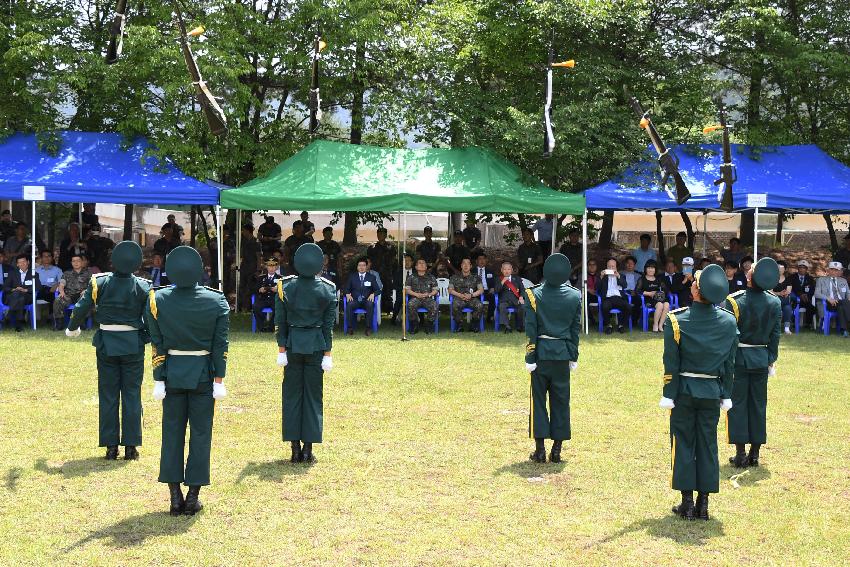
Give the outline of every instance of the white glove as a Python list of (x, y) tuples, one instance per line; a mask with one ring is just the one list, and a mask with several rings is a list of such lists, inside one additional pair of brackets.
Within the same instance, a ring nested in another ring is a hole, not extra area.
[(285, 367), (288, 363), (287, 353), (285, 352), (280, 352), (282, 353), (278, 353), (277, 360), (277, 365), (283, 367)]
[(327, 355), (325, 355), (322, 359), (321, 366), (322, 370), (326, 372), (332, 370), (333, 366), (333, 362), (331, 356)]
[(157, 401), (162, 401), (166, 396), (166, 387), (164, 381), (155, 381), (154, 385), (153, 394), (153, 399)]
[(213, 382), (213, 398), (217, 400), (221, 399), (227, 396), (227, 391), (225, 386), (223, 383)]
[(576, 371), (578, 367), (578, 363), (575, 361), (570, 361), (569, 363), (569, 367), (570, 371)]
[(675, 406), (674, 401), (675, 400), (664, 397), (662, 397), (659, 402), (659, 406), (661, 409), (665, 409), (672, 410)]
[(775, 364), (773, 364), (768, 367), (768, 376), (771, 377), (775, 376), (776, 374), (776, 369)]
[(79, 337), (81, 333), (81, 329), (79, 328), (73, 331), (68, 328), (65, 329), (65, 334), (66, 336), (71, 338), (75, 338)]
[(530, 373), (535, 371), (537, 367), (537, 363), (529, 363), (525, 363), (526, 370)]
[(720, 406), (722, 410), (726, 411), (730, 410), (733, 406), (732, 401), (731, 399), (723, 399), (721, 400), (721, 404)]

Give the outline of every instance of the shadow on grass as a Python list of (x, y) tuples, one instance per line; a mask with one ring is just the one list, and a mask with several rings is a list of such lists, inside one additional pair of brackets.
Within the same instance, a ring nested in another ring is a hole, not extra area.
[(151, 512), (130, 517), (120, 521), (113, 525), (94, 532), (62, 551), (67, 553), (97, 540), (104, 540), (107, 545), (118, 548), (126, 548), (142, 545), (149, 537), (181, 535), (187, 532), (192, 526), (200, 515), (172, 517), (167, 511), (161, 512)]
[(683, 520), (671, 513), (661, 518), (650, 518), (634, 522), (615, 533), (595, 542), (591, 546), (601, 545), (618, 539), (629, 534), (637, 532), (645, 532), (654, 538), (666, 538), (674, 541), (679, 544), (700, 546), (705, 545), (708, 540), (724, 535), (722, 522), (713, 518), (706, 522), (698, 520), (690, 521)]
[(22, 476), (23, 470), (19, 467), (12, 467), (7, 471), (5, 483), (7, 490), (14, 493), (17, 489), (17, 483), (18, 479)]
[(93, 473), (111, 470), (118, 467), (126, 466), (129, 462), (122, 459), (114, 461), (110, 461), (100, 457), (89, 457), (89, 458), (67, 461), (58, 466), (52, 466), (48, 464), (46, 459), (42, 458), (38, 459), (34, 467), (38, 471), (50, 475), (62, 475), (67, 478), (83, 477)]
[(499, 476), (505, 474), (512, 474), (527, 479), (548, 475), (561, 473), (565, 468), (567, 463), (563, 461), (560, 463), (536, 463), (526, 458), (526, 460), (503, 466), (494, 471), (494, 476)]
[(262, 462), (249, 462), (242, 470), (237, 478), (236, 483), (239, 484), (249, 477), (257, 477), (260, 481), (271, 482), (282, 482), (284, 477), (306, 474), (313, 465), (301, 463), (292, 463), (288, 460), (279, 459), (274, 461)]

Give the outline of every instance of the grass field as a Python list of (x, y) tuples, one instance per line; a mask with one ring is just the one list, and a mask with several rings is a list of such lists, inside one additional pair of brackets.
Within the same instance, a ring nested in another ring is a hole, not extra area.
[[(231, 336), (227, 398), (217, 405), (212, 458), (212, 486), (200, 493), (206, 509), (194, 518), (170, 518), (167, 486), (156, 483), (162, 406), (150, 399), (150, 370), (143, 385), (145, 441), (140, 462), (105, 462), (97, 445), (97, 393), (90, 333), (75, 341), (47, 331), (0, 335), (0, 565), (282, 565), (298, 561), (314, 564), (546, 564), (837, 565), (850, 563), (850, 340), (812, 335), (783, 339), (778, 377), (770, 379), (769, 443), (762, 451), (762, 465), (732, 482), (733, 468), (721, 466), (721, 493), (711, 500), (711, 522), (682, 523), (668, 512), (679, 496), (670, 489), (667, 413), (656, 408), (662, 385), (660, 338), (642, 334), (591, 338), (582, 343), (579, 373), (572, 380), (573, 440), (565, 445), (566, 463), (537, 465), (526, 460), (533, 444), (527, 439), (528, 376), (522, 367), (523, 339), (518, 335), (439, 335), (401, 343), (395, 328), (371, 338), (337, 338), (334, 370), (325, 380), (325, 443), (317, 448), (318, 463), (311, 467), (288, 464), (288, 449), (280, 439), (280, 375), (271, 336), (246, 333), (247, 320), (239, 319)], [(723, 443), (721, 462), (733, 452)]]

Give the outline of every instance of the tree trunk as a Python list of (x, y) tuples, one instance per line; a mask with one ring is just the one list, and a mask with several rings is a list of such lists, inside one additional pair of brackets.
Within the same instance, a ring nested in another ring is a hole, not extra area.
[(754, 211), (746, 211), (741, 213), (740, 232), (740, 239), (743, 247), (753, 246), (754, 240), (755, 218)]
[(194, 248), (196, 246), (197, 230), (197, 206), (192, 206), (190, 210), (190, 246)]
[(774, 246), (780, 246), (782, 241), (783, 231), (785, 218), (785, 214), (779, 213), (777, 216), (777, 223), (774, 241)]
[(695, 241), (695, 235), (692, 223), (687, 213), (683, 211), (680, 211), (680, 215), (684, 224), (686, 228), (687, 240), (687, 246), (692, 250), (694, 249)]
[(839, 247), (838, 241), (836, 233), (830, 213), (823, 213), (823, 217), (825, 220), (829, 234), (830, 240), (830, 246), (832, 251), (835, 252)]
[(658, 255), (663, 267), (665, 260), (665, 250), (663, 233), (662, 226), (662, 211), (655, 211), (656, 221), (656, 234)]
[(598, 244), (598, 251), (606, 251), (610, 249), (611, 245), (613, 230), (614, 211), (603, 211), (602, 224), (599, 235)]
[(134, 204), (125, 204), (125, 210), (122, 239), (126, 241), (127, 240), (133, 240), (133, 230), (134, 208)]
[(47, 246), (50, 251), (53, 251), (55, 247), (56, 217), (56, 203), (51, 202), (50, 205), (49, 210), (48, 239)]

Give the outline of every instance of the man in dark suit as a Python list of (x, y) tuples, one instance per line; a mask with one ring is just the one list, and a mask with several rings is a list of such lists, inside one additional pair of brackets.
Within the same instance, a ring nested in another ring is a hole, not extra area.
[(365, 330), (365, 336), (371, 335), (371, 325), (374, 316), (375, 298), (382, 292), (375, 276), (367, 272), (367, 262), (365, 258), (360, 258), (357, 263), (357, 271), (349, 275), (344, 291), (347, 300), (346, 309), (346, 316), (349, 322), (348, 334), (353, 336), (356, 323), (354, 309), (366, 309)]
[(497, 296), (499, 301), (499, 318), (500, 322), (504, 327), (504, 332), (509, 334), (512, 330), (508, 310), (513, 306), (516, 323), (516, 330), (520, 332), (524, 330), (524, 298), (525, 293), (521, 278), (513, 274), (513, 266), (510, 262), (504, 261), (501, 267), (501, 276), (496, 279), (494, 286), (494, 296)]
[(625, 277), (619, 273), (617, 259), (609, 258), (605, 269), (600, 275), (597, 291), (598, 297), (602, 304), (603, 320), (606, 334), (610, 334), (614, 331), (611, 319), (611, 310), (616, 309), (620, 310), (622, 316), (618, 321), (618, 331), (621, 333), (625, 332), (624, 322), (628, 321), (632, 312), (632, 306), (627, 299)]
[(669, 289), (671, 294), (678, 298), (679, 307), (691, 306), (692, 300), (690, 290), (693, 280), (693, 258), (687, 257), (682, 260), (683, 264), (683, 269), (689, 269), (687, 273), (677, 271), (676, 265), (672, 259), (667, 259), (665, 272), (662, 276)]
[(23, 253), (16, 257), (16, 268), (11, 270), (8, 278), (4, 282), (4, 300), (9, 309), (9, 313), (14, 321), (16, 331), (21, 333), (24, 319), (26, 306), (32, 304), (32, 295), (33, 285), (40, 289), (40, 282), (38, 276), (31, 271), (29, 257)]
[(5, 282), (9, 277), (12, 270), (13, 269), (11, 265), (6, 263), (6, 256), (4, 251), (0, 249), (0, 289), (5, 289)]
[(258, 280), (255, 292), (254, 301), (252, 309), (256, 324), (257, 329), (261, 332), (274, 332), (274, 316), (273, 311), (270, 318), (266, 321), (266, 314), (262, 311), (267, 308), (274, 310), (275, 302), (275, 295), (277, 287), (277, 282), (283, 277), (278, 272), (279, 262), (273, 258), (265, 262), (266, 272)]
[(163, 265), (164, 256), (159, 252), (154, 252), (152, 259), (152, 265), (144, 270), (147, 275), (147, 279), (150, 279), (152, 287), (164, 287), (170, 285), (170, 281)]
[(806, 310), (802, 313), (803, 319), (800, 326), (805, 326), (809, 325), (816, 310), (813, 303), (813, 298), (816, 287), (815, 279), (808, 272), (810, 266), (806, 260), (800, 260), (797, 265), (797, 273), (789, 277), (792, 287), (792, 292), (797, 299), (800, 308)]
[(476, 264), (475, 271), (482, 284), (484, 292), (480, 300), (487, 302), (487, 321), (492, 320), (495, 308), (494, 291), (498, 277), (493, 271), (489, 269), (488, 264), (489, 259), (484, 251), (479, 251), (475, 262)]

